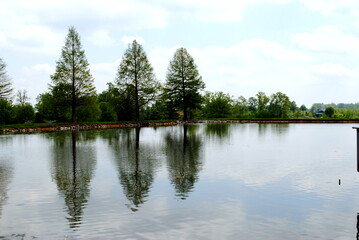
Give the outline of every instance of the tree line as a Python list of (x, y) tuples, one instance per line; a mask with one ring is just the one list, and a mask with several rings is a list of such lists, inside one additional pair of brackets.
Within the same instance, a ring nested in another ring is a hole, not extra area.
[(298, 107), (286, 94), (278, 92), (268, 96), (263, 92), (259, 92), (253, 97), (247, 99), (242, 96), (236, 99), (229, 95), (222, 92), (205, 92), (205, 84), (192, 57), (185, 48), (178, 48), (169, 63), (165, 83), (162, 83), (156, 79), (153, 68), (141, 44), (134, 40), (127, 48), (117, 69), (115, 81), (108, 83), (108, 89), (97, 95), (93, 79), (85, 53), (82, 47), (79, 34), (74, 27), (70, 27), (59, 59), (56, 63), (56, 70), (50, 77), (49, 90), (39, 95), (35, 107), (29, 103), (26, 90), (18, 91), (16, 95), (16, 103), (13, 103), (13, 90), (10, 78), (6, 71), (6, 64), (0, 57), (0, 123), (53, 122), (84, 122), (101, 121), (105, 122), (122, 121), (165, 120), (180, 119), (185, 121), (190, 119), (203, 118), (282, 118), (311, 116), (308, 110), (304, 105)]

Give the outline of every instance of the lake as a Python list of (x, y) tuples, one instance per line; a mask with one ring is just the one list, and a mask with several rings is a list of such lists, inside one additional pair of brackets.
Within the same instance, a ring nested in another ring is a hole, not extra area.
[(356, 170), (356, 132), (351, 128), (359, 124), (199, 124), (195, 125), (133, 129), (124, 129), (19, 135), (0, 135), (0, 239), (358, 239), (359, 217), (359, 174)]

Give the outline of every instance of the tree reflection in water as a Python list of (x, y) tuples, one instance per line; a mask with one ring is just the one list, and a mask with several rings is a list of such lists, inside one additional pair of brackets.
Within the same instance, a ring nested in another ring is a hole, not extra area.
[(214, 139), (220, 140), (219, 141), (219, 142), (230, 137), (230, 132), (229, 130), (230, 124), (220, 123), (213, 123), (211, 124), (206, 124), (205, 127), (205, 132), (206, 136), (211, 137)]
[(182, 134), (177, 131), (169, 132), (165, 135), (166, 148), (165, 146), (167, 160), (171, 182), (174, 185), (177, 197), (184, 200), (189, 196), (189, 193), (193, 191), (194, 185), (198, 178), (198, 174), (202, 167), (202, 163), (200, 155), (200, 151), (202, 144), (201, 138), (196, 134), (196, 130), (199, 126), (191, 125), (184, 125)]
[[(13, 177), (13, 176), (12, 155), (8, 153), (6, 152), (8, 151), (2, 151), (4, 152), (0, 152), (0, 218), (2, 213), (2, 208), (6, 201), (8, 197), (7, 196), (8, 187)], [(12, 144), (12, 139), (14, 138), (7, 136), (2, 136), (0, 139), (0, 149), (6, 149), (6, 148), (8, 144)]]
[(96, 163), (96, 155), (93, 151), (93, 148), (88, 143), (95, 138), (90, 134), (94, 134), (94, 132), (72, 132), (70, 133), (59, 133), (51, 135), (54, 142), (53, 148), (54, 147), (52, 163), (52, 178), (56, 182), (58, 190), (64, 198), (67, 209), (68, 216), (67, 218), (71, 228), (75, 229), (78, 228), (81, 223), (84, 209), (87, 203), (90, 191), (90, 184)]
[(140, 128), (133, 129), (121, 129), (117, 131), (117, 142), (112, 137), (108, 138), (111, 147), (114, 151), (116, 157), (115, 162), (118, 169), (120, 182), (123, 188), (124, 193), (126, 197), (130, 202), (129, 207), (132, 211), (137, 211), (142, 204), (146, 202), (152, 184), (154, 179), (155, 155), (152, 149), (145, 145), (144, 146), (140, 144)]
[(264, 137), (268, 134), (272, 134), (274, 136), (282, 136), (286, 135), (289, 131), (289, 129), (290, 125), (287, 123), (281, 123), (273, 124), (262, 123), (258, 124), (258, 133), (260, 137)]
[(0, 158), (0, 216), (1, 218), (2, 211), (2, 207), (5, 203), (7, 199), (7, 195), (8, 185), (10, 184), (13, 174), (13, 169), (9, 162)]

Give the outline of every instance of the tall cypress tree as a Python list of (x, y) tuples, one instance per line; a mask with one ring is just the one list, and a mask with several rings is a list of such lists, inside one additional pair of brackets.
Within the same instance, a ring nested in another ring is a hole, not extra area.
[(200, 91), (204, 89), (205, 85), (202, 78), (199, 74), (197, 67), (192, 57), (185, 48), (180, 48), (176, 50), (173, 58), (170, 62), (167, 73), (165, 86), (164, 91), (168, 98), (175, 102), (178, 110), (183, 110), (183, 119), (184, 121), (188, 120), (188, 111), (195, 108), (199, 107), (202, 100), (201, 96)]
[(0, 58), (0, 99), (8, 99), (11, 97), (13, 90), (11, 81), (8, 75), (7, 74), (6, 67), (6, 63), (2, 60), (4, 59)]
[(140, 108), (155, 99), (159, 86), (159, 82), (157, 81), (153, 72), (153, 69), (141, 44), (140, 45), (135, 39), (129, 46), (125, 52), (123, 56), (122, 60), (119, 66), (116, 79), (116, 83), (120, 90), (132, 96), (133, 96), (135, 108), (135, 120), (138, 121), (140, 120)]
[(60, 60), (57, 63), (55, 74), (51, 75), (52, 83), (49, 88), (53, 89), (56, 87), (61, 87), (69, 92), (65, 93), (69, 98), (66, 104), (71, 104), (71, 118), (72, 122), (77, 122), (76, 109), (79, 105), (84, 105), (84, 98), (96, 95), (94, 84), (93, 85), (94, 80), (89, 69), (89, 64), (85, 56), (85, 52), (82, 48), (79, 35), (74, 27), (70, 27), (65, 41), (65, 45), (62, 49)]

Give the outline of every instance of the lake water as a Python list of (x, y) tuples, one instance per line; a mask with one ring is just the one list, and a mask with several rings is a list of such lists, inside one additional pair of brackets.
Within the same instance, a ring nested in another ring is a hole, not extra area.
[(356, 132), (351, 128), (359, 124), (205, 124), (197, 125), (150, 128), (19, 135), (0, 135), (0, 239), (358, 239), (359, 217), (359, 175), (356, 171)]

